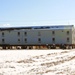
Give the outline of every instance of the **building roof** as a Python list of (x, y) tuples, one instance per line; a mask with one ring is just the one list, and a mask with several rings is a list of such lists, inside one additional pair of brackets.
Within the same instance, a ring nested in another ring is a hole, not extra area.
[(0, 30), (15, 30), (18, 29), (16, 30), (23, 29), (70, 29), (74, 28), (74, 25), (57, 25), (59, 26), (55, 25), (57, 26), (35, 26), (23, 27), (12, 27), (0, 28)]

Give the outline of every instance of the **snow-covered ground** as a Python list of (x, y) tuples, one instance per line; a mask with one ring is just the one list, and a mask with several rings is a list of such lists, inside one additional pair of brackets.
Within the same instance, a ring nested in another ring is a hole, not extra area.
[(75, 75), (75, 50), (73, 49), (71, 50), (4, 50), (0, 51), (0, 75)]

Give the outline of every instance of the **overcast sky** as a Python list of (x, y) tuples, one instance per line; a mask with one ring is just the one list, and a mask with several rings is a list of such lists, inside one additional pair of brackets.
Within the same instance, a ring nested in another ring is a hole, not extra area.
[(0, 0), (0, 27), (5, 26), (3, 27), (10, 26), (25, 26), (32, 25), (30, 26), (39, 25), (59, 25), (63, 24), (61, 25), (66, 24), (66, 25), (70, 24), (74, 24), (75, 26), (75, 0)]

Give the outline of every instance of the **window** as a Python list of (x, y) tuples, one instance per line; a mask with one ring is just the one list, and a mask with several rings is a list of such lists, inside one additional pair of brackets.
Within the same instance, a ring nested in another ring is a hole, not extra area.
[(4, 37), (4, 32), (2, 32), (2, 37)]
[(25, 43), (27, 43), (27, 38), (25, 38)]
[(2, 43), (6, 42), (4, 41), (6, 40), (2, 39)]
[(18, 43), (20, 43), (20, 39), (18, 39)]
[(24, 36), (27, 36), (27, 32), (23, 33), (26, 35)]
[(67, 38), (67, 42), (69, 42), (69, 40), (71, 39)]
[(18, 32), (18, 36), (20, 36), (20, 32)]
[(52, 38), (52, 42), (54, 43), (55, 42), (55, 38)]
[(69, 31), (67, 31), (67, 35), (69, 35)]
[(41, 36), (41, 34), (42, 33), (38, 32), (38, 36)]
[(56, 34), (55, 33), (55, 31), (52, 31), (52, 35)]
[(41, 43), (41, 38), (38, 38), (38, 42)]

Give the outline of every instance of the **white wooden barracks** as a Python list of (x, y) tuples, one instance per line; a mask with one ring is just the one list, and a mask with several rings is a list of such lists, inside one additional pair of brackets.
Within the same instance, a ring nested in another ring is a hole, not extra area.
[(73, 25), (61, 25), (57, 26), (38, 26), (24, 27), (18, 27), (4, 28), (0, 28), (0, 43), (1, 45), (5, 44), (14, 45), (39, 45), (54, 44), (75, 44), (75, 34), (74, 36), (75, 32), (74, 27)]

